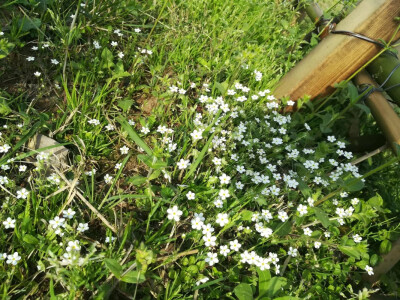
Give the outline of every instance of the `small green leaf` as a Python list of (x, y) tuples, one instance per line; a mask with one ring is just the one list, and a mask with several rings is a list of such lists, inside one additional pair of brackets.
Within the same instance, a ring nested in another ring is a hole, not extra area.
[(338, 249), (343, 253), (351, 257), (353, 257), (357, 259), (360, 259), (360, 254), (359, 250), (355, 247), (349, 246), (338, 246)]
[(23, 236), (23, 241), (29, 244), (34, 245), (38, 244), (39, 242), (39, 240), (35, 237), (31, 235), (27, 234)]
[(361, 190), (364, 186), (364, 182), (363, 182), (359, 179), (348, 179), (350, 180), (346, 180), (345, 183), (344, 187), (346, 191), (351, 192), (353, 192)]
[(131, 99), (122, 99), (124, 100), (119, 100), (118, 102), (118, 106), (125, 112), (127, 112), (131, 107), (134, 103), (135, 102)]
[(388, 240), (384, 240), (380, 245), (380, 253), (382, 254), (386, 254), (390, 251), (392, 247), (392, 243)]
[(244, 210), (242, 211), (241, 212), (241, 220), (246, 221), (250, 221), (252, 218), (253, 212), (252, 212), (248, 210)]
[(242, 283), (235, 287), (234, 292), (236, 296), (237, 296), (239, 300), (252, 300), (253, 298), (253, 293), (252, 289), (250, 285), (245, 283)]
[(105, 259), (105, 264), (108, 269), (119, 279), (121, 275), (122, 271), (122, 267), (121, 266), (118, 262), (117, 260), (113, 259)]
[(289, 220), (286, 221), (278, 226), (277, 227), (274, 233), (279, 236), (284, 236), (290, 233), (292, 229), (292, 222)]
[(263, 295), (267, 293), (268, 289), (268, 282), (271, 278), (271, 275), (269, 270), (263, 270), (257, 269), (257, 271), (259, 278), (259, 295)]
[(131, 271), (129, 272), (123, 276), (122, 276), (120, 280), (124, 282), (131, 283), (141, 283), (145, 281), (146, 279), (144, 275), (138, 271)]
[(266, 293), (259, 296), (265, 296), (272, 297), (280, 291), (282, 287), (284, 287), (287, 283), (287, 279), (282, 277), (274, 277), (270, 279), (265, 286), (265, 289)]
[(147, 182), (147, 178), (142, 176), (137, 175), (135, 176), (129, 177), (127, 180), (128, 183), (135, 185), (140, 185), (146, 182)]
[(319, 208), (318, 207), (314, 207), (314, 211), (316, 216), (319, 221), (321, 221), (322, 225), (326, 228), (328, 228), (331, 224), (329, 218), (325, 212)]

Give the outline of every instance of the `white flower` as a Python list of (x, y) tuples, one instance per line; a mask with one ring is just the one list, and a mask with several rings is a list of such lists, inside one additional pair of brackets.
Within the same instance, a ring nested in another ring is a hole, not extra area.
[(186, 160), (182, 159), (177, 163), (178, 169), (182, 170), (180, 169), (186, 169), (190, 164), (189, 160)]
[(373, 268), (368, 265), (366, 265), (365, 270), (365, 272), (366, 270), (369, 276), (374, 275)]
[(231, 177), (227, 175), (224, 173), (219, 177), (221, 184), (229, 184)]
[(208, 277), (205, 277), (196, 282), (196, 285), (199, 286), (200, 284), (204, 284), (205, 283), (210, 280), (209, 279)]
[(27, 166), (25, 165), (20, 165), (19, 168), (19, 172), (23, 172), (27, 170)]
[(287, 102), (288, 107), (289, 106), (292, 106), (296, 103), (294, 101), (290, 100)]
[(335, 142), (336, 140), (335, 136), (328, 136), (327, 139), (329, 142)]
[(300, 216), (305, 216), (303, 215), (307, 214), (307, 206), (306, 206), (302, 204), (300, 204), (297, 209), (298, 213), (299, 211)]
[(36, 71), (34, 74), (36, 77), (40, 77), (41, 76), (41, 72)]
[(191, 220), (191, 224), (193, 229), (200, 230), (202, 229), (204, 224), (202, 219), (198, 217), (195, 217), (195, 218)]
[(199, 129), (200, 130), (194, 130), (191, 134), (191, 136), (195, 142), (196, 141), (202, 139), (202, 136), (203, 130)]
[(214, 265), (214, 264), (219, 262), (218, 258), (217, 257), (217, 253), (208, 252), (207, 255), (206, 259), (205, 257), (205, 262), (207, 262), (210, 266)]
[(113, 177), (108, 174), (107, 173), (104, 177), (104, 180), (106, 184), (108, 184), (112, 182), (113, 178)]
[(222, 227), (226, 225), (227, 223), (228, 225), (229, 220), (228, 218), (228, 214), (224, 213), (219, 213), (217, 216), (216, 223), (217, 223)]
[(222, 163), (222, 159), (220, 159), (216, 157), (214, 157), (212, 161), (216, 166), (220, 166)]
[(140, 28), (136, 28), (133, 30), (137, 33), (140, 33), (141, 31), (141, 29)]
[(80, 244), (79, 246), (79, 241), (77, 240), (73, 241), (69, 241), (68, 243), (68, 247), (66, 249), (67, 252), (78, 251), (81, 249)]
[(17, 191), (17, 198), (20, 199), (27, 199), (27, 198), (29, 194), (29, 192), (24, 188), (20, 189), (22, 190)]
[(21, 258), (18, 253), (19, 252), (13, 252), (15, 253), (11, 255), (7, 255), (7, 259), (6, 263), (8, 264), (17, 265), (18, 262)]
[(223, 200), (227, 199), (230, 196), (229, 191), (230, 190), (225, 189), (221, 189), (219, 192), (219, 197)]
[(304, 229), (304, 234), (307, 236), (311, 236), (312, 232), (312, 230), (311, 229), (307, 227), (307, 228)]
[(360, 243), (362, 241), (362, 237), (360, 236), (358, 235), (360, 234), (355, 234), (354, 236), (353, 234), (353, 239), (355, 243)]
[(2, 261), (6, 259), (7, 257), (7, 253), (0, 253), (0, 261)]
[(239, 251), (239, 249), (240, 249), (242, 245), (239, 243), (237, 239), (236, 239), (233, 241), (228, 242), (230, 243), (230, 249), (235, 251)]
[(208, 235), (212, 234), (213, 231), (214, 233), (214, 228), (210, 225), (212, 224), (203, 224), (202, 228), (202, 232), (204, 235)]
[(96, 119), (91, 119), (87, 121), (89, 122), (87, 123), (94, 125), (100, 125), (100, 121)]
[(205, 242), (205, 246), (208, 247), (214, 247), (216, 244), (216, 237), (211, 235), (212, 234), (208, 234), (204, 236), (203, 235), (203, 239)]
[(298, 253), (298, 250), (292, 247), (290, 247), (288, 253), (288, 255), (292, 257), (296, 257)]
[(195, 198), (195, 193), (194, 193), (190, 191), (186, 194), (187, 199), (190, 200), (194, 200)]
[(5, 145), (0, 146), (0, 153), (7, 153), (11, 147), (7, 144), (3, 144)]
[(311, 130), (310, 126), (306, 123), (304, 125), (307, 130), (310, 131)]
[(59, 63), (60, 62), (56, 59), (51, 59), (51, 63), (55, 65), (58, 65)]
[(35, 59), (35, 57), (31, 56), (30, 56), (25, 59), (28, 61), (34, 61)]
[(78, 232), (83, 232), (89, 230), (89, 228), (88, 223), (79, 223), (77, 229)]
[(118, 56), (121, 60), (124, 56), (124, 53), (123, 52), (119, 52), (118, 55)]
[(181, 214), (182, 216), (182, 211), (177, 208), (179, 207), (175, 206), (173, 208), (169, 208), (167, 211), (168, 215), (167, 217), (169, 220), (174, 219), (172, 220), (179, 221), (180, 219)]
[(5, 226), (5, 229), (14, 228), (15, 228), (15, 221), (16, 223), (15, 219), (11, 219), (9, 216), (6, 220), (7, 221), (3, 221), (3, 225)]
[(226, 256), (228, 255), (230, 251), (227, 245), (224, 245), (220, 246), (220, 253), (221, 255)]
[(331, 237), (330, 236), (330, 232), (324, 232), (324, 236), (327, 238)]
[(74, 212), (70, 207), (68, 210), (63, 210), (63, 217), (65, 218), (72, 219), (75, 214), (75, 210)]
[(116, 47), (118, 44), (119, 43), (115, 41), (111, 41), (110, 45), (111, 43), (111, 46)]
[(65, 219), (63, 218), (59, 218), (61, 217), (56, 216), (54, 219), (49, 221), (49, 223), (53, 229), (56, 229), (61, 226), (64, 226)]
[(114, 130), (115, 128), (113, 124), (107, 124), (107, 126), (105, 127), (107, 130), (108, 131)]
[(123, 154), (128, 154), (129, 149), (126, 145), (120, 148), (121, 155), (122, 154), (125, 155)]
[(110, 239), (110, 237), (106, 237), (105, 242), (106, 243), (112, 243), (116, 238), (115, 237), (111, 237)]
[(118, 163), (114, 165), (116, 166), (114, 168), (118, 170), (122, 167), (122, 163)]
[(278, 214), (278, 218), (283, 222), (284, 222), (289, 218), (286, 212), (284, 211), (279, 211)]
[(317, 249), (319, 249), (321, 245), (321, 242), (317, 241), (315, 242), (314, 243), (314, 247)]
[(147, 134), (151, 131), (150, 130), (148, 127), (144, 126), (145, 127), (142, 127), (141, 131), (143, 134)]
[(351, 201), (352, 205), (355, 206), (359, 203), (359, 199), (357, 198), (353, 198)]

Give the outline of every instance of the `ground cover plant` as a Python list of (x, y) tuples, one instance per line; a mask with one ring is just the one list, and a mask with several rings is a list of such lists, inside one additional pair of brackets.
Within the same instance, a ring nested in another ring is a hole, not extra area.
[[(0, 266), (1, 294), (4, 299), (153, 299), (366, 299), (377, 290), (364, 284), (363, 276), (373, 275), (373, 269), (399, 232), (398, 221), (368, 180), (378, 175), (382, 164), (397, 168), (397, 160), (385, 157), (370, 163), (354, 164), (355, 155), (348, 150), (346, 138), (336, 121), (327, 123), (327, 115), (344, 108), (339, 105), (327, 107), (317, 112), (305, 98), (301, 110), (291, 114), (284, 112), (295, 103), (288, 99), (276, 99), (271, 91), (275, 83), (313, 47), (302, 39), (313, 27), (289, 1), (138, 1), (109, 1), (9, 1), (1, 5), (0, 70), (3, 79), (0, 85), (0, 153), (1, 223)], [(37, 134), (49, 136), (68, 149), (68, 157), (60, 163), (51, 153), (57, 146), (31, 146)], [(352, 86), (343, 86), (342, 95), (348, 95)], [(356, 1), (348, 1), (348, 10)], [(398, 287), (392, 285), (389, 290), (395, 292)]]

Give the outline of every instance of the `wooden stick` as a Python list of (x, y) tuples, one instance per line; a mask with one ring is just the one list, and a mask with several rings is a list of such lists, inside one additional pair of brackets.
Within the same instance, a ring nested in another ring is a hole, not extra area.
[[(400, 146), (400, 118), (396, 113), (381, 92), (375, 92), (370, 95), (366, 101), (367, 106), (370, 108), (371, 112), (375, 119), (377, 123), (385, 135), (390, 145), (396, 154), (397, 148), (396, 144)], [(377, 84), (366, 71), (361, 71), (355, 78), (355, 82), (359, 85), (365, 84), (370, 85), (377, 86)]]
[[(306, 95), (313, 98), (330, 94), (333, 90), (333, 85), (342, 81), (348, 78), (378, 53), (382, 49), (378, 45), (349, 36), (336, 34), (331, 34), (323, 40), (294, 68), (280, 80), (273, 94), (278, 98), (288, 97), (294, 101)], [(398, 25), (394, 18), (400, 15), (400, 9), (399, 0), (365, 0), (356, 7), (352, 13), (337, 25), (336, 30), (341, 30), (355, 32), (369, 37), (373, 39), (380, 39), (388, 41), (393, 37)], [(400, 32), (395, 37), (400, 38)]]

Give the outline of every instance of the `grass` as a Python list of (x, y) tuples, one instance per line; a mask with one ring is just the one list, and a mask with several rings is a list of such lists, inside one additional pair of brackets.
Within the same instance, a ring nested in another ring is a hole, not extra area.
[[(104, 0), (100, 1), (54, 1), (8, 2), (1, 5), (0, 22), (4, 36), (0, 37), (1, 62), (0, 105), (2, 132), (0, 146), (10, 145), (11, 149), (0, 153), (1, 221), (16, 220), (12, 227), (2, 223), (0, 253), (0, 273), (2, 298), (99, 299), (272, 299), (289, 295), (294, 299), (336, 299), (340, 296), (365, 300), (374, 291), (368, 286), (363, 299), (357, 295), (364, 286), (361, 276), (386, 253), (399, 232), (393, 207), (384, 203), (375, 190), (380, 190), (385, 199), (397, 194), (395, 187), (386, 190), (384, 181), (399, 182), (392, 173), (373, 175), (380, 180), (361, 182), (358, 177), (388, 162), (388, 152), (354, 169), (336, 169), (328, 159), (344, 164), (350, 161), (337, 151), (340, 144), (326, 141), (329, 134), (344, 143), (345, 139), (342, 120), (328, 118), (347, 107), (351, 86), (344, 86), (335, 105), (330, 102), (316, 115), (310, 102), (290, 117), (280, 115), (277, 103), (270, 92), (281, 77), (313, 47), (302, 40), (313, 27), (289, 1), (159, 1)], [(27, 149), (25, 142), (37, 133), (45, 134), (68, 148), (68, 167), (62, 169), (38, 159), (47, 148)], [(201, 221), (201, 215), (218, 244), (214, 246), (192, 221)], [(397, 287), (382, 280), (382, 291), (395, 294)], [(21, 257), (14, 266), (8, 259), (15, 251)], [(225, 256), (219, 252), (236, 241), (241, 246), (228, 248)], [(361, 131), (374, 130), (370, 118)], [(338, 216), (337, 205), (347, 211), (345, 217)], [(399, 164), (394, 159), (389, 171), (394, 173)], [(17, 197), (24, 187), (30, 193), (25, 197)], [(298, 212), (299, 204), (307, 206), (307, 213)], [(304, 234), (304, 228), (313, 228), (311, 237)], [(350, 1), (343, 11), (347, 13), (354, 1)], [(249, 98), (241, 103), (237, 99), (240, 95)], [(356, 242), (355, 234), (362, 236), (362, 242)], [(318, 168), (309, 167), (310, 162), (318, 163)], [(262, 72), (261, 81), (255, 75), (256, 71)], [(217, 253), (218, 263), (211, 258)]]

